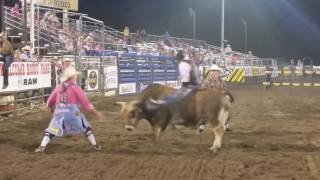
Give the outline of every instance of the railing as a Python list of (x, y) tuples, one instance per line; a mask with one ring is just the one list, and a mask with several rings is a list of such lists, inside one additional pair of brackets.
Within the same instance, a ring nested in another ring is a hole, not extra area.
[[(39, 40), (41, 40), (43, 41), (42, 46), (47, 43), (48, 44), (52, 44), (52, 42), (55, 42), (55, 45), (61, 48), (64, 48), (65, 46), (63, 44), (59, 43), (58, 34), (54, 31), (58, 31), (59, 30), (54, 27), (50, 26), (48, 26), (48, 32), (43, 32), (46, 31), (40, 28), (40, 32), (38, 32), (39, 28), (38, 23), (35, 23), (35, 29), (36, 39), (38, 39), (38, 33), (39, 35)], [(25, 25), (24, 25), (22, 17), (16, 17), (12, 15), (11, 14), (10, 9), (7, 7), (5, 7), (5, 19), (4, 17), (5, 23), (6, 25), (12, 27), (18, 31), (25, 33), (26, 33), (27, 37), (28, 39), (29, 37), (29, 31), (25, 32)], [(38, 42), (38, 47), (40, 46), (40, 42)], [(27, 31), (29, 28), (30, 27), (27, 27)]]

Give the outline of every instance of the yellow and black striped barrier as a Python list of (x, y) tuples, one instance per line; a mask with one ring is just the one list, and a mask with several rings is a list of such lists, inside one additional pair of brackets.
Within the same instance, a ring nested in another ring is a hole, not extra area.
[(230, 82), (242, 82), (242, 84), (245, 80), (245, 70), (240, 68), (237, 68), (233, 69), (231, 74), (229, 76), (225, 77), (225, 81)]
[(270, 84), (274, 86), (286, 86), (301, 87), (320, 87), (320, 83), (309, 83), (311, 82), (303, 83), (298, 83), (282, 82), (276, 82), (272, 83), (268, 82), (262, 82), (262, 85), (266, 86), (270, 86)]

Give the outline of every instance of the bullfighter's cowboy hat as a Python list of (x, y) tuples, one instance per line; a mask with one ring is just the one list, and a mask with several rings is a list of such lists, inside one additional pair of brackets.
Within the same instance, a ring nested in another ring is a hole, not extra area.
[(80, 75), (80, 72), (77, 72), (73, 67), (69, 67), (65, 69), (62, 74), (60, 78), (61, 81), (64, 82), (70, 79), (79, 75)]

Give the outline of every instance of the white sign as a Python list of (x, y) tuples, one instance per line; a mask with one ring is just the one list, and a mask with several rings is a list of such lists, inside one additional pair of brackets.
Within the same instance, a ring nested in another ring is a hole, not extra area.
[(4, 80), (3, 77), (3, 63), (0, 63), (0, 92), (6, 92), (19, 91), (37, 89), (49, 87), (51, 87), (51, 64), (48, 62), (15, 62), (10, 65), (9, 72), (9, 85), (6, 89), (2, 89)]
[(98, 70), (88, 70), (87, 73), (87, 82), (88, 82), (87, 86), (87, 90), (90, 91), (98, 90), (99, 86), (98, 79), (99, 81), (99, 77)]
[(179, 87), (178, 86), (178, 82), (176, 81), (168, 81), (166, 82), (167, 86), (175, 88)]
[(114, 89), (118, 88), (118, 71), (117, 66), (109, 66), (104, 68), (105, 82), (105, 89)]
[[(76, 11), (78, 11), (78, 4), (79, 4), (78, 0), (34, 0), (34, 1), (35, 4), (39, 4), (41, 6), (51, 7), (61, 9), (66, 9)], [(30, 3), (30, 0), (27, 0), (27, 3)]]
[(136, 83), (122, 83), (124, 84), (119, 84), (119, 93), (120, 95), (129, 94), (136, 93)]

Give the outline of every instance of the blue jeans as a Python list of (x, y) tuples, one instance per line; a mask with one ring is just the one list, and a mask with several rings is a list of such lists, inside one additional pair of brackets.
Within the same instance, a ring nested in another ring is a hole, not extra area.
[(13, 57), (10, 55), (3, 55), (1, 56), (0, 57), (0, 61), (4, 62), (3, 63), (3, 73), (4, 81), (4, 85), (8, 85), (8, 78), (9, 72), (9, 68), (13, 61)]
[(167, 103), (169, 104), (180, 100), (189, 94), (192, 90), (192, 89), (184, 87), (183, 87), (179, 89), (174, 92), (170, 95), (165, 97), (164, 98), (163, 100)]

